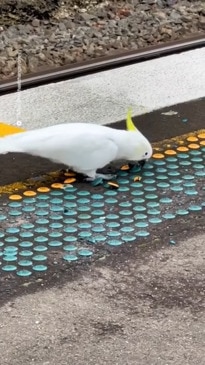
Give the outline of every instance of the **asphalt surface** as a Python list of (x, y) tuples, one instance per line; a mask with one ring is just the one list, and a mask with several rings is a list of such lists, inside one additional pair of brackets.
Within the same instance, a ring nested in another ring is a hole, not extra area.
[[(141, 239), (136, 243), (130, 243), (117, 247), (107, 247), (96, 252), (92, 259), (87, 258), (77, 262), (52, 265), (47, 273), (39, 273), (27, 278), (16, 277), (13, 273), (0, 274), (0, 353), (4, 354), (3, 359), (4, 365), (42, 365), (93, 364), (166, 365), (202, 365), (204, 361), (205, 321), (205, 274), (204, 261), (205, 257), (204, 210), (168, 220), (152, 228), (149, 236)], [(154, 142), (192, 132), (204, 128), (204, 99), (186, 104), (175, 106), (137, 118), (136, 125)], [(53, 171), (59, 166), (22, 156), (1, 156), (1, 185), (7, 184), (46, 172)], [(189, 199), (198, 204), (204, 201), (204, 179), (199, 179), (197, 186), (200, 195), (180, 202), (182, 209)], [(4, 194), (1, 198), (1, 206), (4, 211), (8, 199)], [(178, 112), (173, 115), (161, 114), (171, 111)], [(174, 199), (175, 192), (172, 192), (173, 201), (178, 204)]]

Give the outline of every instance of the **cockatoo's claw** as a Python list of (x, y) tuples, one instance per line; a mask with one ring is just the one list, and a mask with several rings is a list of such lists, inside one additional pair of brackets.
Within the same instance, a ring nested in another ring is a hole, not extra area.
[(115, 174), (103, 174), (97, 173), (95, 177), (95, 179), (98, 178), (100, 178), (104, 180), (110, 180), (117, 177), (116, 176)]
[(110, 174), (104, 174), (96, 173), (95, 177), (94, 178), (92, 177), (85, 177), (84, 181), (91, 182), (93, 182), (98, 179), (98, 180), (101, 179), (103, 183), (103, 180), (108, 180), (112, 179), (116, 177), (116, 175)]
[(60, 174), (64, 174), (70, 172), (70, 169), (69, 168), (65, 168), (60, 170)]
[(89, 177), (85, 177), (84, 176), (83, 181), (89, 182), (93, 182), (95, 179), (96, 178)]

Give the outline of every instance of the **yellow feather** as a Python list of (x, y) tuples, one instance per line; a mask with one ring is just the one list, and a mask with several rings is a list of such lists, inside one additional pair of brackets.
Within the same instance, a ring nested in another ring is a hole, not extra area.
[(130, 108), (127, 113), (126, 122), (126, 127), (127, 131), (137, 131), (137, 129), (134, 124), (132, 120), (132, 116), (131, 115), (132, 111), (131, 108)]

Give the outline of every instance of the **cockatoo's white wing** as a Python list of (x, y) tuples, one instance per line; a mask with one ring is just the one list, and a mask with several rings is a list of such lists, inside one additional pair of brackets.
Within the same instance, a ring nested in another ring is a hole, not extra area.
[(95, 135), (88, 135), (90, 137), (82, 136), (82, 143), (79, 142), (79, 137), (73, 138), (69, 145), (67, 148), (67, 156), (64, 151), (59, 151), (59, 157), (62, 162), (68, 166), (73, 167), (76, 171), (83, 172), (93, 170), (93, 171), (103, 167), (112, 161), (116, 159), (118, 152), (118, 147), (116, 143), (111, 139), (107, 137), (100, 138)]
[(116, 158), (118, 151), (118, 147), (112, 135), (114, 133), (109, 129), (102, 126), (80, 124), (71, 124), (54, 126), (48, 128), (30, 131), (11, 136), (4, 140), (14, 146), (10, 150), (28, 153), (32, 155), (44, 157), (56, 162), (64, 164), (75, 169), (80, 172), (82, 171), (95, 170), (104, 166)]

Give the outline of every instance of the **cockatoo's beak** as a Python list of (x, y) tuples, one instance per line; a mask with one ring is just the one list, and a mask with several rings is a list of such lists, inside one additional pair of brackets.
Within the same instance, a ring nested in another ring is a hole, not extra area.
[(147, 161), (148, 160), (140, 160), (142, 161), (138, 161), (138, 165), (139, 164), (141, 168), (143, 168), (145, 164)]
[(141, 169), (142, 167), (143, 169), (143, 167), (148, 160), (140, 160), (142, 161), (135, 162), (129, 161), (128, 165), (129, 165), (130, 168), (135, 167), (133, 166), (139, 165)]

